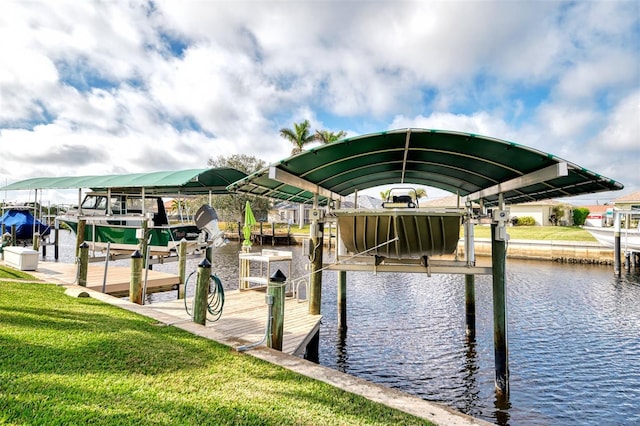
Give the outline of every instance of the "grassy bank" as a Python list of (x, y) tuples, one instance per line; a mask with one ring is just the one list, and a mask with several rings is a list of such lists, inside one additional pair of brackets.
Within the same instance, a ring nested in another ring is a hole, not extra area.
[[(589, 232), (578, 227), (548, 226), (516, 226), (507, 228), (507, 232), (512, 240), (551, 240), (574, 241), (595, 242), (597, 241)], [(474, 238), (490, 238), (491, 234), (491, 230), (490, 226), (476, 226), (474, 229)]]
[(250, 425), (360, 425), (429, 424), (422, 420), (243, 354), (239, 354), (227, 347), (176, 328), (160, 326), (150, 319), (89, 298), (74, 298), (64, 295), (64, 289), (54, 285), (11, 282), (13, 270), (0, 268), (0, 424), (75, 424)]

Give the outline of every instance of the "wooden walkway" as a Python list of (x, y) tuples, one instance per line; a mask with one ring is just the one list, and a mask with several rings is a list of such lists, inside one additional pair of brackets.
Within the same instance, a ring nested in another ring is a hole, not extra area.
[[(265, 300), (265, 292), (258, 290), (234, 290), (225, 292), (225, 302), (220, 319), (214, 322), (207, 321), (206, 327), (212, 329), (225, 340), (238, 341), (248, 345), (261, 341), (265, 335), (268, 312), (268, 306)], [(308, 315), (308, 301), (298, 301), (292, 298), (286, 298), (285, 304), (283, 340), (282, 352), (298, 356), (303, 354), (308, 343), (318, 331), (322, 315)], [(159, 302), (146, 306), (156, 311), (176, 318), (177, 321), (188, 321), (190, 318), (185, 309), (185, 300), (173, 300), (175, 301)], [(192, 298), (188, 298), (187, 303), (191, 312)]]
[[(225, 302), (220, 319), (214, 322), (207, 321), (203, 335), (230, 346), (251, 345), (261, 341), (265, 335), (268, 311), (264, 288), (251, 290), (233, 290), (225, 292)], [(157, 319), (167, 324), (192, 329), (188, 324), (194, 324), (185, 309), (185, 299), (137, 305), (121, 299), (110, 297), (109, 295), (121, 296), (128, 294), (130, 278), (130, 268), (110, 265), (107, 270), (106, 294), (98, 294), (91, 292), (91, 296), (137, 313)], [(308, 302), (286, 297), (285, 308), (283, 338), (283, 353), (299, 356), (303, 355), (307, 345), (319, 329), (322, 315), (308, 315)], [(76, 287), (76, 265), (67, 263), (39, 261), (37, 271), (24, 271), (44, 281), (73, 287), (79, 290), (83, 287)], [(147, 292), (163, 291), (178, 285), (179, 281), (178, 275), (148, 270)], [(87, 289), (101, 293), (104, 276), (104, 264), (88, 264)], [(187, 303), (191, 311), (193, 298), (188, 298)]]
[[(63, 262), (56, 262), (38, 261), (37, 271), (24, 271), (44, 280), (64, 284), (76, 284), (77, 265)], [(123, 296), (128, 295), (130, 284), (130, 268), (126, 267), (109, 265), (107, 269), (107, 277), (105, 289), (107, 294)], [(163, 272), (149, 270), (147, 277), (147, 293), (170, 290), (179, 284), (179, 276)], [(104, 264), (89, 264), (87, 276), (87, 288), (101, 292), (105, 274), (105, 268)], [(143, 279), (145, 272), (143, 269)]]

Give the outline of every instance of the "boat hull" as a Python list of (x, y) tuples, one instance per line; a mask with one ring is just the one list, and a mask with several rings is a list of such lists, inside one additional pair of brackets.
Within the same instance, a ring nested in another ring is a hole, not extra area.
[[(620, 230), (620, 245), (623, 250), (627, 251), (640, 252), (640, 231), (636, 229), (623, 229)], [(615, 239), (615, 231), (613, 227), (585, 227), (582, 228), (586, 230), (601, 244), (608, 247), (614, 247)]]
[(426, 256), (446, 255), (455, 252), (459, 239), (462, 220), (462, 214), (458, 212), (450, 213), (420, 211), (416, 209), (400, 209), (350, 210), (346, 209), (333, 211), (337, 219), (338, 225), (341, 238), (348, 251), (354, 253), (362, 253), (396, 259), (413, 258), (420, 258)]
[[(129, 250), (133, 251), (139, 247), (140, 241), (137, 237), (138, 227), (119, 225), (87, 223), (84, 233), (84, 240), (90, 245), (93, 250), (104, 250), (109, 246), (110, 250)], [(149, 245), (152, 252), (168, 252), (176, 249), (182, 239), (190, 243), (200, 242), (204, 238), (201, 238), (201, 232), (195, 225), (186, 224), (182, 225), (163, 226), (148, 228), (148, 231), (151, 238)], [(69, 220), (61, 220), (61, 222), (67, 224), (77, 236), (77, 222)]]

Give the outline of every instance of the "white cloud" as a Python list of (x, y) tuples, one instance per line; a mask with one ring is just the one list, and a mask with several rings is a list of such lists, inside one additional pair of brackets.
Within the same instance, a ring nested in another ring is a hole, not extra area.
[[(270, 162), (289, 156), (291, 145), (278, 136), (278, 130), (308, 117), (314, 128), (349, 131), (349, 136), (392, 128), (421, 127), (465, 131), (517, 142), (613, 173), (613, 178), (629, 178), (632, 186), (640, 186), (630, 154), (619, 160), (620, 153), (638, 152), (638, 84), (640, 77), (637, 4), (632, 1), (602, 2), (342, 2), (180, 2), (161, 0), (154, 2), (4, 2), (0, 24), (0, 145), (13, 147), (0, 164), (0, 176), (14, 180), (45, 174), (87, 174), (206, 167), (207, 158), (246, 152)], [(592, 162), (601, 140), (611, 147)], [(170, 50), (169, 41), (185, 48), (179, 55)]]

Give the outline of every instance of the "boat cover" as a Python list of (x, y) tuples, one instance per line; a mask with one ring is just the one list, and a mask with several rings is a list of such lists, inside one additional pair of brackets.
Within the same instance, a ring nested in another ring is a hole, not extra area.
[(10, 232), (12, 225), (16, 225), (16, 239), (21, 240), (33, 239), (34, 220), (36, 224), (35, 230), (42, 236), (50, 234), (50, 227), (42, 223), (38, 220), (27, 210), (11, 209), (5, 211), (5, 212), (0, 219), (0, 224), (4, 224), (6, 232)]

